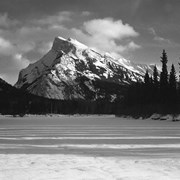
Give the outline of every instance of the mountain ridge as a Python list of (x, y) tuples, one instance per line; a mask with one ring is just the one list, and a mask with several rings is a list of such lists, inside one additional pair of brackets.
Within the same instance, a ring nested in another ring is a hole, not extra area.
[[(26, 68), (20, 71), (19, 77), (15, 87), (25, 89), (29, 92), (33, 94), (49, 98), (56, 99), (85, 99), (89, 94), (93, 94), (92, 100), (94, 100), (101, 97), (103, 93), (98, 97), (99, 88), (96, 82), (103, 83), (105, 82), (117, 84), (117, 86), (123, 86), (128, 85), (134, 82), (141, 81), (143, 80), (143, 77), (147, 69), (148, 69), (151, 74), (154, 68), (151, 66), (132, 63), (129, 61), (123, 58), (117, 60), (112, 57), (106, 53), (102, 54), (94, 50), (72, 38), (65, 39), (61, 37), (56, 37), (53, 43), (53, 45), (49, 52), (38, 61), (30, 65)], [(112, 92), (112, 96), (117, 96), (116, 92)], [(105, 89), (101, 91), (105, 91)]]

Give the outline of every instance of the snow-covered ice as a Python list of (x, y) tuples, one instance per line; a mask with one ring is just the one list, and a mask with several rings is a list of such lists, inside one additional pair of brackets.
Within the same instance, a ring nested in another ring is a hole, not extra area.
[(119, 179), (124, 180), (180, 180), (180, 129), (179, 122), (146, 120), (138, 120), (118, 118), (113, 116), (59, 116), (28, 116), (21, 118), (13, 118), (9, 116), (0, 116), (0, 180), (73, 180), (115, 180)]
[(0, 179), (3, 180), (68, 180), (118, 180), (116, 179), (127, 180), (179, 180), (180, 176), (180, 161), (175, 159), (143, 159), (135, 158), (133, 159), (117, 157), (96, 157), (73, 155), (29, 155), (21, 154), (19, 155), (15, 154), (7, 155), (3, 154), (5, 155), (0, 155)]

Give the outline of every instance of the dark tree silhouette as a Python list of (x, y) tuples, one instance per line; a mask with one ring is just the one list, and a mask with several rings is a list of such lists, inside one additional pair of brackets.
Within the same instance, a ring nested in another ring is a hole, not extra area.
[(152, 98), (153, 102), (158, 103), (159, 99), (159, 74), (156, 66), (155, 64), (153, 71), (153, 76), (152, 91), (153, 97)]
[(175, 69), (174, 64), (172, 64), (170, 73), (169, 82), (170, 88), (173, 88), (171, 89), (176, 90), (176, 86), (177, 80), (176, 73)]
[(150, 83), (150, 79), (148, 70), (147, 69), (144, 77), (144, 83), (147, 85), (151, 84)]
[(173, 64), (172, 63), (169, 79), (169, 90), (170, 94), (169, 92), (170, 96), (170, 100), (171, 102), (175, 102), (177, 99), (177, 80), (175, 68)]
[(160, 75), (160, 91), (161, 101), (164, 102), (167, 100), (168, 92), (168, 78), (167, 63), (168, 61), (166, 52), (164, 51), (166, 50), (163, 50), (162, 57), (161, 56), (162, 67), (162, 71)]
[(154, 78), (150, 77), (148, 70), (147, 69), (144, 77), (144, 83), (142, 91), (143, 99), (142, 98), (143, 103), (151, 103), (153, 95), (152, 92), (153, 85), (152, 87), (153, 83), (153, 79)]
[[(134, 84), (129, 86), (128, 90), (123, 102), (124, 102), (124, 106), (121, 105), (121, 107), (120, 112), (128, 115), (132, 115), (136, 117), (140, 116), (145, 117), (154, 113), (165, 114), (171, 114), (175, 117), (180, 111), (180, 90), (177, 94), (177, 81), (176, 73), (174, 65), (171, 66), (171, 68), (170, 75), (168, 75), (167, 65), (168, 59), (165, 50), (163, 50), (162, 57), (161, 56), (162, 67), (162, 71), (160, 74), (160, 79), (159, 76), (158, 71), (156, 66), (154, 67), (153, 76), (151, 77), (148, 72), (148, 69), (145, 74), (143, 83), (138, 82)], [(177, 95), (178, 94), (179, 96), (179, 100)]]
[[(177, 86), (177, 91), (179, 102), (180, 100), (180, 71), (179, 72), (179, 76)], [(180, 64), (180, 63), (178, 63), (179, 67), (180, 70)], [(179, 59), (180, 59), (180, 58), (179, 57)]]
[(153, 82), (156, 88), (157, 87), (159, 86), (158, 77), (159, 76), (158, 71), (156, 65), (154, 66), (153, 75)]

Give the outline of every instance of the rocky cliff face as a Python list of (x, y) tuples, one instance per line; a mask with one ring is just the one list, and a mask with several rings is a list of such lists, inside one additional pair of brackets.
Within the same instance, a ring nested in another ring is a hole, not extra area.
[[(109, 95), (113, 100), (117, 95), (116, 89), (111, 92), (110, 87), (111, 86), (115, 87), (116, 84), (118, 88), (136, 81), (142, 81), (144, 75), (147, 69), (151, 72), (153, 67), (145, 65), (136, 64), (122, 58), (117, 60), (107, 54), (102, 54), (91, 49), (77, 41), (73, 39), (65, 39), (60, 37), (56, 37), (54, 41), (53, 45), (51, 49), (47, 54), (34, 64), (31, 64), (20, 72), (18, 82), (14, 85), (18, 88), (22, 88), (33, 94), (49, 98), (58, 99), (95, 99), (102, 98), (105, 94), (110, 93)], [(107, 88), (109, 90), (106, 92)]]

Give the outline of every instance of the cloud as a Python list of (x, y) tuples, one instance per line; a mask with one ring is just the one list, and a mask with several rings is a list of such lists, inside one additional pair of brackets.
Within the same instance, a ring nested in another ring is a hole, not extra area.
[(48, 42), (45, 43), (43, 41), (40, 45), (39, 43), (38, 52), (41, 54), (45, 54), (46, 53), (51, 49), (52, 45), (52, 41)]
[(141, 47), (142, 46), (138, 45), (132, 41), (127, 45), (128, 49), (135, 50), (141, 48)]
[(14, 83), (17, 79), (18, 73), (21, 69), (27, 67), (27, 66), (30, 62), (27, 58), (23, 57), (23, 55), (19, 52), (28, 52), (30, 48), (24, 44), (24, 47), (23, 44), (17, 46), (17, 45), (6, 39), (2, 37), (0, 37), (0, 67), (1, 77), (2, 77), (10, 83), (14, 84)]
[(20, 23), (19, 21), (15, 20), (13, 20), (9, 18), (7, 13), (3, 13), (5, 14), (0, 14), (0, 27), (3, 28), (1, 27), (6, 28), (8, 28), (12, 26), (14, 26)]
[[(85, 19), (91, 13), (85, 11), (77, 14), (67, 11), (63, 11), (50, 16), (42, 17), (38, 19), (33, 19), (27, 20), (23, 22), (19, 22), (16, 26), (14, 25), (16, 21), (9, 20), (8, 15), (4, 15), (2, 19), (4, 18), (3, 22), (7, 21), (9, 25), (4, 29), (0, 27), (0, 71), (6, 79), (9, 82), (13, 84), (17, 81), (17, 77), (20, 70), (25, 67), (30, 63), (34, 62), (41, 58), (51, 47), (53, 40), (56, 36), (61, 36), (65, 38), (72, 37), (92, 48), (96, 49), (103, 52), (109, 52), (119, 58), (123, 53), (132, 51), (141, 47), (133, 41), (133, 38), (137, 37), (139, 34), (133, 27), (128, 24), (123, 23), (122, 20), (115, 20), (112, 18), (108, 18), (87, 20), (81, 19), (83, 14)], [(81, 18), (78, 25), (73, 23), (80, 17)], [(1, 16), (0, 18), (0, 26), (1, 24)], [(82, 24), (82, 20), (84, 21)]]
[(17, 80), (18, 74), (21, 69), (27, 67), (30, 62), (37, 61), (43, 55), (47, 52), (50, 47), (50, 40), (51, 44), (55, 36), (59, 35), (59, 34), (62, 29), (64, 33), (66, 29), (63, 28), (63, 23), (70, 20), (70, 12), (64, 11), (56, 14), (52, 16), (48, 16), (43, 18), (30, 20), (22, 22), (21, 23), (15, 20), (10, 20), (7, 14), (0, 15), (0, 71), (3, 76), (9, 83), (14, 84)]
[(0, 54), (0, 59), (1, 57), (0, 64), (0, 68), (1, 66), (0, 73), (1, 71), (0, 76), (4, 78), (4, 80), (5, 80), (10, 83), (13, 84), (17, 81), (18, 76), (18, 72), (22, 69), (26, 67), (27, 67), (28, 63), (29, 65), (29, 60), (26, 58), (22, 56), (24, 55), (16, 53), (18, 54), (16, 54), (7, 56), (8, 55), (4, 55)]
[(73, 13), (69, 11), (61, 11), (63, 12), (58, 12), (57, 14), (50, 16), (45, 17), (40, 19), (34, 20), (31, 22), (39, 25), (54, 25), (61, 24), (67, 21), (71, 21), (71, 17)]
[(148, 28), (149, 33), (155, 36), (156, 36), (156, 33), (154, 28), (153, 27), (149, 27), (151, 28)]
[(165, 38), (159, 36), (155, 36), (154, 39), (156, 41), (164, 43), (169, 43), (170, 45), (171, 41), (169, 39), (165, 39)]
[(92, 48), (102, 51), (108, 52), (114, 54), (119, 54), (119, 57), (121, 57), (122, 53), (140, 48), (141, 46), (132, 41), (131, 38), (138, 37), (139, 33), (135, 31), (133, 27), (128, 24), (123, 24), (122, 20), (115, 20), (111, 18), (105, 18), (103, 19), (95, 19), (85, 22), (84, 23), (81, 29), (74, 28), (73, 27), (71, 35), (72, 34), (81, 41)]
[[(54, 14), (56, 15), (49, 16), (39, 19), (31, 21), (32, 25), (25, 26), (18, 30), (19, 37), (21, 36), (26, 42), (30, 39), (34, 41), (37, 47), (38, 45), (37, 51), (42, 54), (48, 49), (55, 36), (62, 36), (66, 38), (69, 37), (75, 38), (85, 44), (97, 50), (117, 53), (122, 53), (128, 51), (134, 50), (140, 48), (140, 46), (130, 39), (136, 37), (140, 34), (135, 31), (133, 27), (128, 24), (124, 24), (121, 20), (114, 20), (113, 18), (95, 19), (83, 22), (82, 26), (69, 28), (65, 24), (65, 22), (72, 22), (73, 16), (72, 18), (73, 12), (64, 11)], [(91, 13), (85, 10), (82, 14), (87, 15)], [(41, 45), (41, 47), (38, 46)]]
[(107, 18), (103, 19), (97, 19), (91, 20), (87, 22), (84, 23), (84, 27), (85, 29), (89, 34), (94, 36), (95, 35), (100, 36), (111, 39), (121, 39), (127, 37), (139, 36), (138, 35), (138, 33), (134, 30), (133, 26), (132, 28), (129, 24), (123, 24), (122, 20), (119, 20), (115, 21), (111, 18)]
[[(121, 20), (114, 20), (113, 18), (95, 19), (84, 22), (81, 27), (75, 28), (68, 28), (59, 20), (63, 17), (64, 21), (70, 21), (72, 17), (72, 13), (66, 12), (61, 12), (53, 16), (49, 16), (39, 20), (33, 21), (34, 25), (29, 26), (25, 26), (18, 30), (18, 36), (23, 38), (20, 39), (27, 42), (31, 39), (36, 45), (36, 49), (39, 53), (43, 55), (50, 47), (55, 36), (62, 36), (66, 38), (69, 37), (75, 38), (85, 44), (97, 50), (118, 53), (122, 53), (128, 51), (134, 50), (140, 48), (140, 46), (130, 39), (136, 37), (140, 34), (135, 31), (133, 27), (128, 24), (124, 24)], [(58, 17), (62, 17), (58, 20), (57, 22)], [(128, 43), (123, 41), (127, 41), (128, 39)]]
[(91, 14), (91, 12), (87, 11), (83, 11), (82, 14), (82, 16), (90, 16)]
[(33, 42), (29, 42), (13, 43), (13, 42), (2, 37), (0, 37), (0, 55), (7, 56), (13, 56), (18, 53), (26, 53), (34, 49), (35, 45)]
[(166, 43), (171, 44), (171, 41), (170, 40), (157, 35), (157, 34), (154, 28), (152, 27), (148, 29), (149, 33), (153, 35), (154, 36), (153, 39), (158, 42), (161, 43)]
[(13, 45), (10, 43), (11, 42), (7, 40), (2, 37), (0, 37), (0, 54), (5, 55), (11, 55), (14, 51)]
[(16, 63), (17, 64), (21, 64), (19, 65), (23, 68), (29, 65), (29, 60), (22, 56), (24, 55), (18, 53), (13, 56), (13, 57)]

